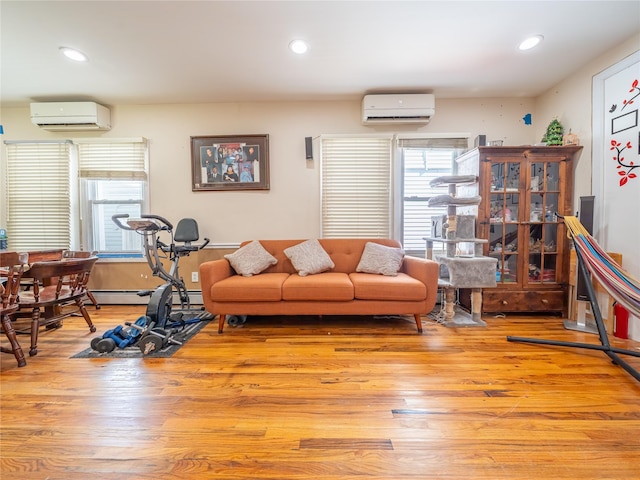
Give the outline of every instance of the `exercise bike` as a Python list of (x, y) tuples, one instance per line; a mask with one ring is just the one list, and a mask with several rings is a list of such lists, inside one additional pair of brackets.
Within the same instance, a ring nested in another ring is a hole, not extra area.
[[(144, 246), (145, 256), (153, 275), (158, 277), (167, 282), (152, 290), (141, 290), (138, 295), (151, 297), (146, 310), (149, 325), (153, 325), (155, 329), (168, 329), (203, 320), (203, 308), (193, 310), (185, 283), (179, 272), (179, 259), (203, 248), (210, 242), (206, 237), (200, 245), (191, 243), (199, 240), (198, 224), (193, 218), (184, 218), (179, 221), (174, 234), (172, 223), (159, 215), (143, 214), (140, 218), (130, 219), (128, 214), (118, 214), (111, 217), (114, 222), (122, 230), (133, 231), (144, 236)], [(180, 310), (173, 310), (173, 297), (174, 289), (180, 302)], [(169, 244), (163, 242), (160, 238), (161, 232), (166, 232), (170, 238)], [(172, 262), (168, 272), (161, 261), (167, 258)]]

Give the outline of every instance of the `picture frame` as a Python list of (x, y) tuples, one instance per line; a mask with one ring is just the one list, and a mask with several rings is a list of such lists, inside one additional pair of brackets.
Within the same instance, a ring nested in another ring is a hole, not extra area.
[(267, 134), (251, 134), (247, 135), (229, 135), (191, 136), (192, 191), (269, 190), (269, 139)]

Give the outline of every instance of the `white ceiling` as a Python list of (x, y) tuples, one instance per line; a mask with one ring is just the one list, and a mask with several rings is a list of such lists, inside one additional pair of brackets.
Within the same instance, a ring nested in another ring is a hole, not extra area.
[[(107, 105), (135, 104), (354, 99), (371, 92), (427, 92), (442, 98), (537, 96), (586, 63), (640, 31), (640, 1), (199, 1), (1, 1), (0, 5), (1, 35), (0, 97), (4, 106), (20, 106), (35, 101), (93, 100)], [(60, 55), (60, 46), (76, 47), (91, 57), (88, 64), (76, 64)], [(518, 52), (517, 43), (530, 34), (543, 34), (546, 40), (534, 51)], [(306, 39), (312, 47), (306, 56), (294, 56), (286, 46), (294, 38)]]

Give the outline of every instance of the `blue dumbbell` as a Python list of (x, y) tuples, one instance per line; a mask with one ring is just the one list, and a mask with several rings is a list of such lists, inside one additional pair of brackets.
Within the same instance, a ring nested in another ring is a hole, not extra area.
[(131, 342), (127, 337), (127, 332), (124, 330), (122, 325), (118, 325), (118, 326), (111, 330), (106, 331), (103, 335), (103, 338), (109, 338), (113, 340), (118, 348), (124, 348)]
[(124, 348), (130, 344), (131, 340), (126, 337), (126, 332), (123, 332), (123, 327), (120, 325), (112, 329), (108, 330), (100, 337), (94, 338), (91, 343), (91, 347), (95, 350), (101, 353), (108, 353), (112, 351), (117, 347), (120, 348)]

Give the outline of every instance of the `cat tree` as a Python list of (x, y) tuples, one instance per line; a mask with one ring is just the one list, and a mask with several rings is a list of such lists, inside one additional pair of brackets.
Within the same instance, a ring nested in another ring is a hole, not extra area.
[[(487, 324), (481, 319), (482, 303), (482, 288), (496, 288), (496, 275), (497, 259), (488, 257), (482, 255), (482, 244), (487, 243), (487, 239), (475, 238), (475, 225), (476, 215), (458, 215), (458, 207), (477, 207), (481, 201), (480, 196), (463, 197), (457, 196), (457, 186), (477, 183), (478, 177), (474, 175), (441, 176), (431, 181), (431, 186), (448, 185), (448, 194), (432, 197), (429, 201), (429, 206), (447, 206), (447, 215), (432, 217), (433, 236), (424, 238), (427, 243), (427, 258), (433, 259), (433, 242), (442, 242), (446, 245), (445, 255), (436, 255), (435, 259), (441, 266), (440, 271), (439, 286), (444, 292), (444, 316), (443, 325), (448, 326), (483, 326)], [(455, 306), (457, 294), (460, 288), (471, 288), (471, 315)]]

